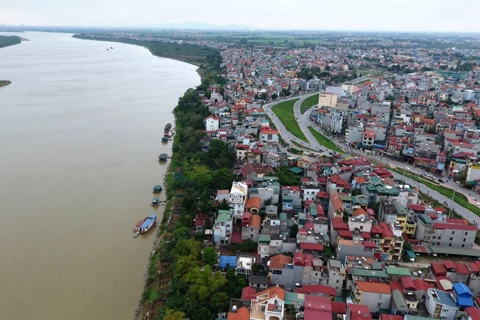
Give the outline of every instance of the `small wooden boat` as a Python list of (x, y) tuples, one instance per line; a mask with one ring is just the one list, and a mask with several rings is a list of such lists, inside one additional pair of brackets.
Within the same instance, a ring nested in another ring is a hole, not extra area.
[(155, 207), (158, 206), (159, 206), (159, 197), (154, 197), (152, 201), (152, 204), (151, 205)]
[(133, 238), (139, 237), (137, 236), (141, 233), (140, 232), (136, 232), (133, 234)]
[(158, 158), (160, 162), (161, 161), (167, 161), (167, 159), (168, 155), (165, 153), (161, 153), (163, 154), (160, 154)]
[(153, 189), (153, 193), (160, 193), (162, 190), (162, 186), (160, 185), (155, 185)]
[(163, 138), (162, 136), (162, 141), (163, 143), (167, 143), (169, 139), (169, 137), (165, 136)]

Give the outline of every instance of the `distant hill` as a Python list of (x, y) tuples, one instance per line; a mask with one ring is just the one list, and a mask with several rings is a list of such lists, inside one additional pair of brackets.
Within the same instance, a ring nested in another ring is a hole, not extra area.
[(257, 30), (260, 28), (244, 25), (234, 24), (222, 25), (218, 25), (199, 22), (193, 22), (189, 21), (191, 22), (187, 22), (175, 24), (165, 24), (156, 26), (157, 28), (170, 29), (191, 29), (212, 30)]

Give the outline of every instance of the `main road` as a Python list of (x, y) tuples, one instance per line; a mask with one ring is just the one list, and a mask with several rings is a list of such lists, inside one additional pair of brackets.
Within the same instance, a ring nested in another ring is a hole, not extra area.
[[(296, 137), (288, 131), (277, 116), (272, 112), (272, 107), (280, 101), (272, 102), (264, 105), (263, 108), (274, 124), (285, 142), (290, 143), (293, 141), (302, 144), (311, 149), (320, 150), (321, 154), (328, 155), (335, 152), (327, 148), (318, 142), (308, 129), (308, 125), (314, 127), (317, 131), (321, 132), (316, 126), (316, 124), (309, 118), (310, 110), (301, 115), (300, 109), (301, 103), (307, 98), (319, 92), (309, 94), (285, 99), (281, 100), (286, 101), (294, 99), (299, 99), (294, 106), (294, 113), (300, 128), (309, 142), (307, 143)], [(417, 188), (422, 192), (433, 197), (439, 201), (448, 204), (449, 208), (454, 209), (456, 213), (462, 216), (470, 222), (476, 222), (480, 225), (480, 217), (464, 207), (458, 204), (451, 199), (428, 187), (398, 173), (392, 172), (395, 178), (404, 180), (408, 184)], [(386, 158), (365, 153), (358, 150), (347, 150), (356, 153), (371, 160), (402, 169), (406, 167), (405, 163)], [(449, 187), (466, 196), (470, 203), (475, 203), (472, 197), (454, 182), (449, 182), (441, 185)], [(341, 144), (336, 138), (331, 139), (339, 148), (345, 150), (346, 146)], [(412, 172), (420, 174), (420, 169), (416, 168)]]

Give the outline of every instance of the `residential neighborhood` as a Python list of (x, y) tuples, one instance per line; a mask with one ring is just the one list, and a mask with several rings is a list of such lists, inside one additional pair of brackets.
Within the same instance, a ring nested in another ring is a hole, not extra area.
[[(414, 185), (397, 178), (390, 167), (372, 159), (372, 155), (404, 163), (403, 172), (421, 172), (425, 180), (437, 183), (439, 179), (455, 181), (475, 192), (480, 184), (480, 168), (476, 167), (480, 131), (476, 126), (480, 96), (477, 72), (466, 73), (464, 78), (449, 73), (429, 71), (393, 76), (364, 76), (358, 81), (328, 85), (321, 79), (314, 79), (305, 87), (306, 80), (297, 78), (301, 63), (285, 62), (279, 53), (233, 48), (222, 51), (226, 70), (227, 85), (210, 86), (202, 99), (213, 115), (205, 118), (205, 149), (213, 138), (223, 140), (236, 155), (235, 173), (239, 176), (229, 190), (216, 190), (216, 205), (226, 204), (230, 209), (221, 209), (212, 221), (201, 220), (206, 243), (212, 241), (219, 253), (219, 269), (234, 268), (237, 274), (247, 275), (249, 280), (240, 299), (232, 299), (229, 312), (218, 317), (232, 319), (281, 319), (293, 317), (299, 319), (338, 318), (387, 319), (479, 319), (480, 282), (476, 280), (480, 272), (480, 251), (475, 243), (478, 226), (452, 211), (446, 203), (436, 203)], [(262, 108), (266, 101), (283, 98), (288, 90), (288, 95), (319, 92), (318, 101), (307, 110), (311, 125), (338, 142), (345, 152), (329, 154), (306, 148), (296, 155), (286, 146), (281, 133)], [(255, 242), (257, 251), (232, 253), (230, 248), (246, 242)], [(297, 179), (298, 184), (283, 184), (285, 172)], [(335, 66), (346, 70), (349, 66)], [(226, 259), (232, 263), (221, 264)]]

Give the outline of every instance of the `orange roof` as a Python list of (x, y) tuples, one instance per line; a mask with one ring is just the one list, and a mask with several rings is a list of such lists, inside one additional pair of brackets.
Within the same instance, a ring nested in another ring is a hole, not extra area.
[(333, 205), (334, 211), (343, 210), (343, 203), (341, 199), (339, 198), (337, 193), (336, 192), (331, 194), (331, 200)]
[(293, 263), (293, 259), (287, 256), (281, 254), (275, 256), (270, 259), (270, 269), (282, 269), (283, 265), (285, 264), (289, 264)]
[(357, 217), (361, 215), (363, 215), (367, 216), (367, 212), (361, 208), (358, 208), (353, 211), (353, 216)]
[(260, 209), (261, 203), (261, 199), (258, 197), (251, 197), (253, 198), (249, 198), (246, 203), (246, 209), (253, 208), (255, 207), (256, 208)]
[(237, 312), (229, 312), (228, 315), (228, 320), (249, 320), (250, 318), (250, 310), (244, 306), (237, 310)]
[(389, 284), (377, 282), (361, 281), (357, 281), (358, 290), (361, 291), (378, 293), (389, 294), (391, 293)]
[(285, 290), (282, 288), (278, 286), (274, 286), (262, 291), (257, 293), (257, 297), (260, 296), (268, 294), (268, 298), (278, 297), (279, 299), (284, 300), (285, 298)]
[(260, 216), (256, 215), (251, 215), (250, 218), (250, 222), (249, 220), (250, 227), (256, 227), (260, 228), (261, 223), (261, 219)]

